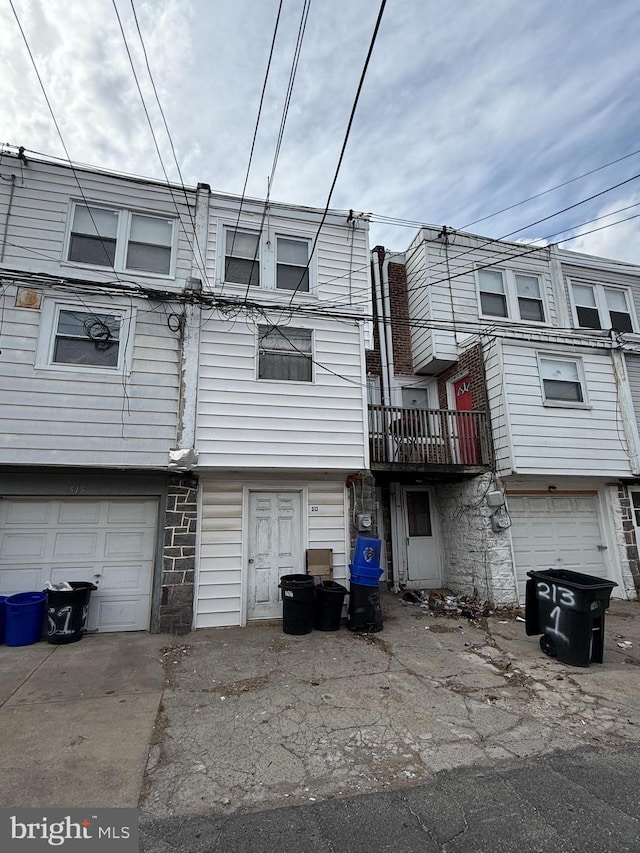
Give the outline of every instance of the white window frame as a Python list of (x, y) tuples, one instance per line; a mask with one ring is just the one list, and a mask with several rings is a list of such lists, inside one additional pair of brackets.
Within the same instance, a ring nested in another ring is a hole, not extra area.
[[(569, 280), (569, 292), (574, 328), (594, 332), (609, 332), (611, 328), (610, 310), (607, 303), (606, 296), (606, 290), (621, 292), (624, 297), (632, 328), (631, 332), (620, 332), (624, 334), (638, 334), (638, 321), (635, 313), (632, 292), (630, 288), (607, 283), (598, 283), (573, 277)], [(578, 306), (575, 301), (573, 289), (574, 285), (592, 288), (594, 293), (595, 309), (597, 310), (601, 329), (595, 329), (590, 326), (581, 326), (578, 317)]]
[[(544, 284), (543, 274), (526, 270), (513, 269), (500, 267), (490, 267), (485, 271), (501, 274), (504, 286), (504, 292), (506, 303), (506, 316), (491, 314), (487, 314), (483, 312), (481, 295), (480, 274), (484, 269), (476, 268), (475, 272), (477, 303), (480, 318), (498, 322), (515, 322), (535, 326), (543, 326), (549, 324), (549, 313)], [(521, 318), (516, 276), (524, 276), (537, 279), (539, 285), (540, 299), (544, 316), (543, 320), (533, 320)]]
[[(256, 354), (255, 361), (255, 377), (258, 382), (263, 383), (270, 383), (283, 384), (287, 386), (297, 384), (302, 384), (306, 386), (315, 384), (316, 378), (316, 372), (315, 367), (316, 363), (315, 352), (315, 335), (313, 330), (302, 326), (291, 327), (287, 326), (282, 326), (283, 331), (286, 335), (287, 328), (291, 331), (301, 331), (308, 332), (310, 337), (310, 347), (311, 377), (309, 380), (303, 379), (283, 379), (264, 377), (260, 377), (260, 330), (265, 327), (269, 327), (268, 323), (261, 324), (256, 324), (255, 350)], [(276, 323), (276, 328), (279, 328)]]
[[(45, 298), (42, 303), (40, 333), (36, 350), (35, 368), (40, 369), (53, 370), (71, 374), (75, 376), (93, 374), (110, 375), (114, 376), (131, 373), (135, 327), (135, 308), (118, 306), (102, 302), (79, 303), (65, 299)], [(109, 314), (120, 318), (118, 360), (117, 365), (113, 366), (62, 363), (53, 361), (54, 351), (58, 330), (59, 319), (61, 311), (70, 311), (89, 314)]]
[[(178, 236), (177, 220), (173, 217), (164, 215), (153, 211), (123, 208), (94, 201), (90, 199), (86, 200), (73, 199), (70, 204), (63, 253), (62, 264), (74, 267), (88, 268), (96, 270), (106, 271), (110, 270), (130, 276), (155, 278), (160, 279), (175, 279)], [(114, 261), (113, 265), (107, 264), (92, 264), (87, 262), (69, 259), (75, 214), (77, 207), (84, 207), (111, 212), (117, 214), (118, 220), (116, 236), (116, 244)], [(168, 272), (156, 272), (127, 267), (127, 257), (133, 216), (139, 216), (151, 219), (157, 219), (171, 224), (170, 261)]]
[[(586, 409), (590, 407), (587, 391), (586, 380), (582, 358), (578, 356), (570, 356), (565, 354), (554, 352), (537, 352), (538, 374), (543, 405), (547, 407), (574, 408)], [(576, 366), (578, 379), (582, 396), (582, 400), (568, 400), (548, 398), (545, 389), (543, 371), (543, 361), (556, 361), (560, 362), (571, 363)]]
[[(317, 299), (317, 261), (315, 250), (308, 260), (309, 291), (297, 291), (277, 287), (277, 253), (278, 239), (286, 239), (307, 244), (309, 256), (313, 245), (313, 240), (309, 235), (298, 232), (294, 228), (290, 229), (279, 227), (268, 231), (265, 229), (260, 237), (258, 258), (260, 285), (249, 285), (249, 293), (256, 295), (268, 290), (270, 298), (279, 296), (284, 300), (290, 300), (293, 293), (296, 299)], [(246, 292), (248, 285), (225, 281), (226, 265), (226, 248), (227, 234), (236, 230), (241, 233), (258, 234), (259, 232), (254, 223), (237, 222), (226, 220), (219, 223), (217, 238), (219, 248), (217, 262), (217, 281), (220, 287), (231, 292)]]

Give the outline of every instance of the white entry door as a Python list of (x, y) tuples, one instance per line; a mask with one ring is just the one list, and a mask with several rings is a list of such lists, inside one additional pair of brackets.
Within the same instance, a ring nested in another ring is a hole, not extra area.
[(441, 586), (440, 555), (433, 522), (430, 491), (426, 488), (414, 487), (403, 487), (403, 504), (407, 549), (407, 577), (412, 586), (422, 586), (426, 588), (436, 588)]
[(305, 573), (302, 550), (301, 507), (301, 492), (273, 492), (251, 491), (249, 498), (249, 560), (247, 602), (247, 616), (248, 620), (279, 618), (282, 614), (282, 600), (278, 582), (283, 575)]

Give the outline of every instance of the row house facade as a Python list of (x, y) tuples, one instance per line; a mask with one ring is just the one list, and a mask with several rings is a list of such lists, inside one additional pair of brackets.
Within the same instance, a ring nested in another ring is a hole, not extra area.
[[(523, 602), (528, 570), (562, 568), (610, 579), (618, 585), (612, 594), (635, 599), (640, 584), (636, 532), (640, 520), (638, 418), (640, 411), (640, 329), (636, 307), (640, 293), (640, 268), (549, 247), (536, 249), (442, 229), (424, 227), (403, 254), (391, 254), (378, 247), (372, 258), (380, 280), (380, 332), (368, 361), (371, 451), (390, 565), (387, 578), (398, 588), (445, 586), (498, 603)], [(415, 569), (413, 554), (422, 548), (422, 568)], [(387, 447), (378, 448), (379, 433), (386, 434)], [(419, 488), (426, 496), (416, 503), (415, 491)]]
[(7, 148), (0, 159), (0, 350), (0, 595), (43, 588), (47, 581), (90, 580), (98, 587), (91, 600), (89, 629), (183, 631), (196, 627), (236, 625), (280, 614), (279, 576), (304, 570), (308, 548), (332, 549), (334, 578), (345, 579), (353, 530), (351, 502), (369, 466), (366, 411), (365, 346), (369, 345), (371, 302), (367, 219), (358, 214), (255, 201), (213, 192), (206, 184), (185, 188), (31, 156), (22, 149)]

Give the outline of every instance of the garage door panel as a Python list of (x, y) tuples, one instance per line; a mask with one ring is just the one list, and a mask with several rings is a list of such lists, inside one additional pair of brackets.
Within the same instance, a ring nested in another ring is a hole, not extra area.
[(33, 590), (43, 590), (48, 581), (55, 584), (64, 581), (86, 581), (96, 583), (99, 589), (91, 595), (90, 627), (101, 631), (148, 630), (156, 537), (157, 503), (156, 499), (69, 499), (49, 498), (45, 500), (11, 499), (0, 500), (0, 594), (7, 595)]
[(91, 501), (84, 498), (76, 502), (60, 502), (57, 516), (58, 524), (65, 525), (82, 526), (88, 524), (98, 525), (100, 521), (101, 505), (99, 501)]
[(524, 602), (525, 588), (528, 571), (552, 569), (566, 569), (607, 578), (608, 574), (602, 548), (603, 541), (595, 497), (587, 496), (519, 496), (511, 495), (508, 499), (509, 514), (512, 520), (512, 541), (520, 601)]
[(19, 559), (21, 562), (25, 560), (43, 560), (47, 550), (47, 542), (48, 538), (46, 534), (30, 533), (19, 533), (6, 533), (0, 540), (0, 558), (9, 561), (13, 559)]
[(98, 543), (98, 537), (97, 533), (81, 533), (77, 531), (70, 532), (58, 533), (54, 535), (52, 552), (48, 557), (48, 562), (62, 560), (68, 561), (86, 560), (90, 559), (97, 553)]
[(104, 547), (104, 557), (109, 558), (121, 556), (126, 556), (129, 558), (142, 558), (149, 552), (150, 538), (144, 531), (137, 532), (114, 532), (106, 533)]

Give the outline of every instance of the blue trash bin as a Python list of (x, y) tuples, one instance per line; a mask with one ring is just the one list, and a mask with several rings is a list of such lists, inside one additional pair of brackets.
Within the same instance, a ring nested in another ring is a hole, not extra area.
[(32, 644), (38, 642), (42, 635), (46, 601), (46, 594), (39, 592), (26, 592), (7, 597), (5, 604), (6, 615), (5, 630), (5, 642), (7, 646), (20, 646)]
[(374, 568), (380, 568), (381, 539), (365, 537), (358, 536), (355, 541), (353, 561), (354, 566), (362, 566)]
[(383, 570), (377, 567), (372, 567), (361, 565), (350, 564), (350, 583), (365, 586), (378, 587), (380, 576), (383, 574)]
[(0, 596), (0, 644), (4, 642), (5, 631), (6, 611), (5, 600), (6, 602), (6, 596)]

